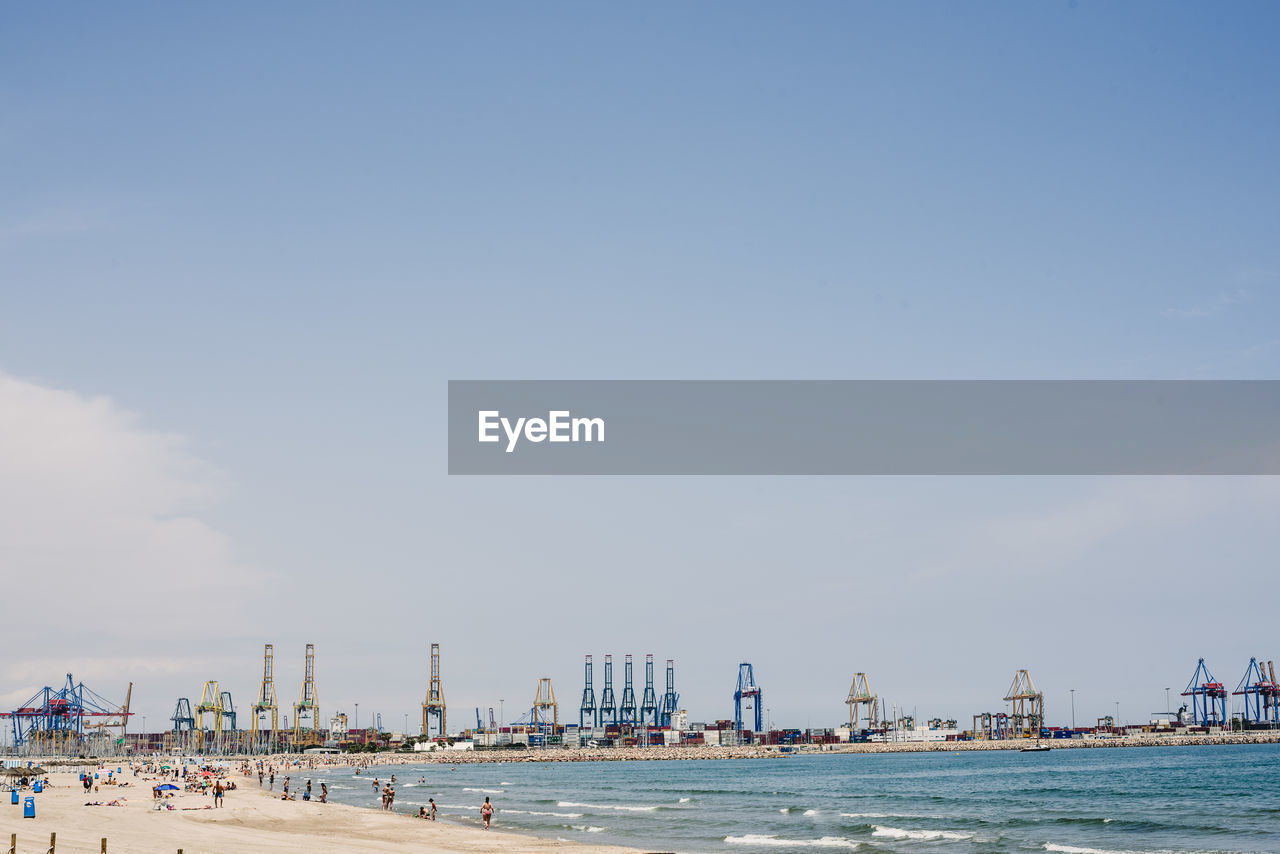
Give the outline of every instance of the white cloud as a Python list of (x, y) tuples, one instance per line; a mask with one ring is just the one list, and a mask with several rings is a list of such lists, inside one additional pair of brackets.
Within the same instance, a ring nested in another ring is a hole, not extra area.
[(0, 372), (0, 566), (4, 569), (6, 634), (13, 640), (13, 653), (0, 668), (0, 700), (24, 699), (41, 685), (60, 684), (68, 670), (91, 686), (105, 678), (109, 684), (147, 674), (163, 679), (182, 670), (184, 661), (208, 665), (218, 656), (215, 638), (249, 628), (252, 606), (246, 604), (254, 574), (235, 559), (228, 537), (197, 516), (201, 507), (217, 495), (225, 480), (214, 468), (191, 453), (182, 437), (145, 428), (139, 418), (105, 397), (89, 397), (28, 382)]

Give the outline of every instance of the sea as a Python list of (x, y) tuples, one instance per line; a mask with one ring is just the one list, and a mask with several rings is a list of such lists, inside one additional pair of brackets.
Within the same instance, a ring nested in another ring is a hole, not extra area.
[[(320, 771), (311, 777), (316, 792), (325, 780), (332, 801), (380, 809), (371, 781), (396, 775), (395, 811), (414, 814), (433, 797), (441, 820), (477, 826), (484, 797), (495, 803), (494, 828), (566, 840), (624, 844), (651, 852), (690, 854), (775, 854), (781, 849), (862, 850), (866, 852), (1062, 852), (1068, 854), (1195, 852), (1280, 852), (1280, 744), (1159, 748), (1058, 749), (1047, 752), (977, 751), (930, 753), (796, 755), (780, 759), (442, 764), (404, 765)], [(307, 778), (295, 774), (299, 790)]]

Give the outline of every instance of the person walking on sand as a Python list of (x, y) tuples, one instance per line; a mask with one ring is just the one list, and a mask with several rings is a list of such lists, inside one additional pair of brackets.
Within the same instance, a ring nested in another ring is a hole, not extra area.
[(433, 798), (429, 798), (429, 819), (435, 822), (437, 808)]
[(481, 812), (484, 829), (490, 829), (490, 824), (494, 809), (489, 797), (486, 796), (485, 801), (481, 808)]
[(327, 803), (327, 785), (324, 781), (321, 784), (320, 803)]
[(214, 807), (219, 808), (223, 807), (224, 788), (220, 780), (215, 784), (214, 791)]

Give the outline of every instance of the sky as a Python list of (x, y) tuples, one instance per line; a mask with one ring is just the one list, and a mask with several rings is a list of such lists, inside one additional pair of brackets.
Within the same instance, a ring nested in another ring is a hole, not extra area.
[(1232, 688), (1251, 657), (1280, 658), (1272, 628), (1280, 487), (1273, 478), (880, 477), (452, 478), (446, 474), (446, 381), (456, 379), (1280, 379), (1280, 64), (1275, 3), (1070, 3), (442, 3), (8, 4), (0, 13), (0, 558), (11, 647), (0, 667), (0, 707), (11, 708), (69, 673), (112, 700), (134, 681), (134, 709), (154, 731), (213, 678), (246, 709), (260, 679), (262, 644), (274, 643), (281, 705), (297, 697), (305, 643), (315, 643), (321, 712), (381, 713), (385, 729), (417, 728), (430, 643), (439, 641), (451, 730), (492, 705), (510, 722), (531, 705), (540, 676), (552, 677), (563, 719), (577, 720), (584, 654), (624, 656), (674, 658), (680, 699), (694, 721), (731, 717), (738, 661), (751, 661), (776, 726), (836, 726), (855, 670), (887, 701), (927, 719), (998, 711), (1015, 670), (1026, 667), (1045, 694), (1049, 723), (1089, 722), (1106, 713), (1143, 721), (1189, 682), (1199, 656)]

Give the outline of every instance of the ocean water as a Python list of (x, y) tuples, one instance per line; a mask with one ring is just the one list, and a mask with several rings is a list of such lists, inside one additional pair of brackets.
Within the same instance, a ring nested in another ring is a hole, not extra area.
[(556, 838), (609, 843), (688, 854), (776, 854), (781, 849), (812, 849), (967, 853), (978, 852), (1280, 852), (1280, 745), (1059, 750), (1044, 753), (1005, 751), (916, 754), (815, 755), (769, 760), (660, 761), (395, 766), (369, 769), (358, 776), (345, 769), (314, 774), (314, 785), (327, 781), (334, 802), (379, 808), (371, 779), (397, 775), (396, 812), (414, 813), (433, 796), (443, 820), (475, 825), (486, 794), (496, 804), (494, 827)]

